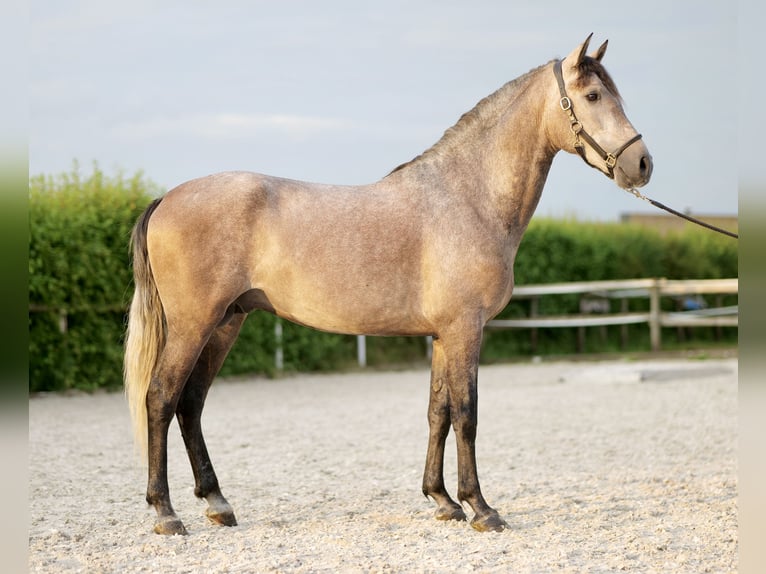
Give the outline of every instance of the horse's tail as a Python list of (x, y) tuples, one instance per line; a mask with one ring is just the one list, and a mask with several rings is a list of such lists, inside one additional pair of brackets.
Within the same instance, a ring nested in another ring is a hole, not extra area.
[(147, 241), (147, 230), (150, 217), (161, 201), (161, 197), (152, 202), (139, 218), (132, 231), (130, 249), (132, 253), (135, 288), (129, 310), (124, 362), (124, 387), (132, 420), (135, 444), (145, 462), (148, 450), (147, 413), (146, 399), (149, 385), (159, 357), (166, 340), (166, 329), (164, 312), (154, 279), (148, 256)]

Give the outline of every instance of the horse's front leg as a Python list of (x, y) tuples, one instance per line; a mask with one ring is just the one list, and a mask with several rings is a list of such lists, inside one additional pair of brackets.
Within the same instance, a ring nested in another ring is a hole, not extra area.
[(480, 531), (501, 531), (507, 527), (506, 523), (495, 510), (488, 505), (481, 492), (478, 476), (475, 449), (475, 444), (477, 429), (477, 407), (478, 397), (477, 386), (478, 366), (482, 332), (480, 328), (477, 333), (467, 336), (465, 331), (445, 349), (449, 368), (447, 383), (449, 393), (450, 415), (456, 438), (458, 473), (458, 501), (469, 503), (475, 513), (470, 525)]
[(436, 337), (433, 344), (430, 396), (428, 413), (429, 431), (429, 440), (423, 482), (423, 494), (432, 498), (439, 505), (434, 516), (440, 520), (466, 520), (466, 516), (461, 506), (450, 497), (445, 488), (443, 474), (443, 464), (446, 438), (450, 428), (450, 412), (448, 388), (446, 383), (447, 373), (447, 366), (441, 340)]

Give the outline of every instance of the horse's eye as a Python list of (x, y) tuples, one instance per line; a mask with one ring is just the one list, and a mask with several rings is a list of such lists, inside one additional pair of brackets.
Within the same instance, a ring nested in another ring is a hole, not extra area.
[(586, 95), (586, 99), (590, 102), (595, 102), (599, 100), (600, 99), (600, 95), (596, 92), (592, 92)]

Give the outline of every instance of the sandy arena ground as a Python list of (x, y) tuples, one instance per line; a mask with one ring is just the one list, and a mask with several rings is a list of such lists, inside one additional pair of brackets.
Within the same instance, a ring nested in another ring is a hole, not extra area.
[[(435, 506), (419, 493), (427, 440), (428, 371), (419, 371), (286, 377), (280, 380), (218, 381), (211, 391), (203, 419), (208, 445), (223, 491), (236, 511), (238, 527), (216, 527), (204, 518), (205, 503), (193, 497), (193, 479), (176, 424), (170, 431), (170, 484), (175, 508), (189, 530), (189, 537), (153, 535), (154, 511), (144, 503), (145, 471), (134, 458), (127, 407), (121, 394), (37, 396), (29, 400), (29, 572), (516, 572), (737, 572), (737, 359), (679, 360), (484, 366), (480, 369), (478, 459), (483, 493), (511, 526), (506, 532), (481, 534), (465, 523), (442, 523), (431, 518)], [(456, 487), (454, 440), (450, 434), (445, 480), (453, 495)]]

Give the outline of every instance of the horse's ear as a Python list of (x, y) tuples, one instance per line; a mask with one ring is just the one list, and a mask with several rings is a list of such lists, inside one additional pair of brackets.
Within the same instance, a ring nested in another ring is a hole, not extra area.
[(597, 51), (590, 55), (591, 57), (600, 62), (602, 60), (607, 48), (608, 43), (607, 39), (598, 49)]
[(585, 55), (591, 38), (593, 34), (592, 32), (585, 40), (582, 44), (575, 48), (565, 59), (569, 67), (576, 68), (582, 61)]

